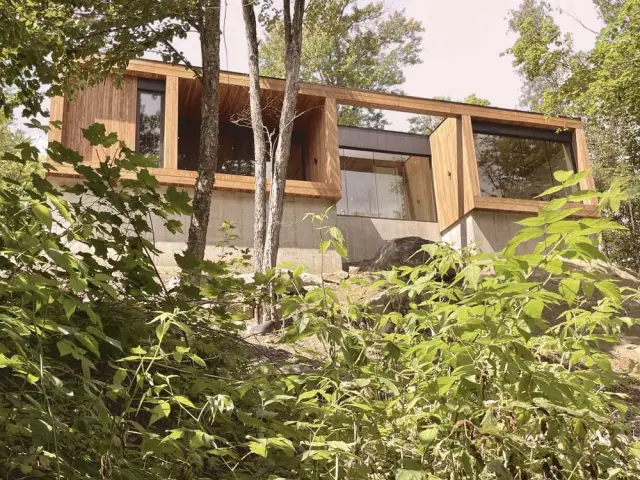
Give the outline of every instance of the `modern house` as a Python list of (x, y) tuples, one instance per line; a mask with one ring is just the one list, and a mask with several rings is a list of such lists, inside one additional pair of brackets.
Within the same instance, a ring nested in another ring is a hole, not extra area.
[[(332, 206), (326, 223), (338, 226), (345, 235), (351, 263), (372, 257), (386, 239), (416, 235), (431, 240), (445, 240), (459, 246), (474, 244), (488, 252), (502, 248), (519, 227), (513, 222), (536, 213), (546, 202), (533, 198), (554, 184), (554, 170), (585, 170), (590, 167), (584, 132), (579, 118), (556, 118), (512, 110), (302, 83), (300, 88), (286, 188), (285, 205), (279, 261), (305, 264), (312, 270), (320, 269), (320, 233), (304, 217), (307, 212), (319, 213)], [(57, 97), (52, 99), (51, 120), (62, 120), (63, 129), (52, 129), (49, 137), (82, 154), (86, 163), (96, 162), (106, 153), (92, 147), (82, 137), (81, 128), (100, 121), (136, 150), (159, 157), (159, 165), (153, 172), (162, 184), (192, 189), (195, 184), (199, 145), (201, 85), (192, 72), (181, 66), (145, 60), (131, 61), (119, 89), (112, 78), (79, 93), (72, 101)], [(248, 76), (224, 71), (221, 75), (220, 116), (220, 155), (212, 206), (208, 254), (215, 257), (222, 234), (217, 230), (224, 219), (235, 223), (237, 230), (236, 246), (249, 249), (253, 243), (253, 138), (247, 124)], [(374, 108), (441, 117), (442, 121), (430, 136), (339, 126), (337, 113), (340, 105)], [(275, 132), (285, 82), (265, 77), (261, 81), (265, 124)], [(159, 264), (172, 265), (174, 252), (184, 249), (187, 234), (175, 236), (160, 229), (154, 235), (165, 255)], [(74, 182), (74, 171), (65, 167), (49, 175), (58, 183)], [(325, 253), (324, 270), (340, 270), (342, 260), (334, 253)], [(594, 189), (593, 178), (589, 174), (578, 187), (582, 189)], [(579, 215), (594, 215), (595, 206), (585, 202)], [(188, 231), (189, 218), (184, 218), (184, 232)]]

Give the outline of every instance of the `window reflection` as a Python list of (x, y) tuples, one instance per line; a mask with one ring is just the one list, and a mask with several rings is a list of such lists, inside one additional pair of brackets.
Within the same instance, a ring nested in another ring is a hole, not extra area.
[(427, 221), (435, 221), (435, 201), (433, 195), (431, 171), (429, 158), (393, 153), (346, 149), (340, 149), (341, 163), (342, 198), (337, 205), (337, 214), (342, 215)]
[(138, 91), (139, 108), (138, 129), (138, 143), (137, 150), (142, 154), (156, 156), (160, 161), (160, 166), (162, 166), (162, 130), (164, 93), (156, 92)]
[[(570, 145), (564, 142), (498, 135), (474, 132), (479, 177), (482, 196), (487, 196), (520, 199), (533, 199), (550, 187), (557, 184), (553, 176), (554, 172), (560, 170), (574, 170)], [(553, 198), (564, 196), (564, 192), (558, 192), (547, 198)]]

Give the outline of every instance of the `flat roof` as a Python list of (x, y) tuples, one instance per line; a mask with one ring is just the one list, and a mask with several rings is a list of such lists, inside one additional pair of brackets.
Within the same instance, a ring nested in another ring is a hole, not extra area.
[[(549, 116), (539, 113), (493, 106), (484, 106), (446, 100), (429, 99), (424, 97), (411, 96), (394, 93), (360, 90), (311, 82), (300, 81), (300, 94), (321, 96), (333, 98), (340, 104), (370, 108), (444, 117), (458, 117), (462, 115), (469, 115), (478, 119), (546, 128), (581, 128), (582, 124), (580, 118), (564, 116)], [(170, 63), (149, 59), (130, 60), (128, 71), (165, 75), (170, 74), (170, 70), (182, 78), (194, 78), (194, 73), (184, 64)], [(227, 83), (248, 84), (248, 74), (239, 72), (220, 70), (221, 76), (226, 76)], [(261, 76), (261, 86), (267, 89), (284, 90), (284, 79)], [(150, 66), (147, 72), (144, 67), (145, 63)], [(192, 67), (200, 70), (202, 67)]]

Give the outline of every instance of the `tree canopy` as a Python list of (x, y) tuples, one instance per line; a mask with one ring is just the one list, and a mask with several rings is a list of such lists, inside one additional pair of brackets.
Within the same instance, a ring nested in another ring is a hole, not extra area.
[[(305, 17), (300, 75), (302, 80), (349, 88), (387, 92), (401, 93), (400, 85), (404, 83), (406, 67), (421, 63), (422, 37), (423, 28), (420, 22), (406, 16), (404, 11), (390, 11), (383, 0), (371, 1), (362, 6), (355, 0), (311, 0), (308, 5)], [(283, 35), (283, 23), (279, 18), (275, 18), (266, 24), (267, 36), (260, 49), (261, 74), (284, 78)], [(385, 122), (382, 112), (346, 107), (340, 111), (340, 122), (345, 125), (384, 126)]]

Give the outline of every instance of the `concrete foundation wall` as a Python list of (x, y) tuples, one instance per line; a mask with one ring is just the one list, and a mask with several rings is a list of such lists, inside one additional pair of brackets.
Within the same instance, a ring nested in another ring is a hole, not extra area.
[(337, 215), (337, 226), (343, 233), (348, 251), (348, 262), (359, 262), (373, 258), (385, 241), (408, 236), (416, 236), (435, 241), (441, 241), (440, 230), (437, 222), (427, 222), (348, 216)]
[[(485, 252), (497, 252), (503, 249), (511, 238), (523, 227), (515, 223), (525, 218), (531, 217), (531, 214), (521, 214), (501, 212), (492, 212), (475, 210), (468, 214), (442, 234), (442, 239), (458, 248), (474, 246), (479, 250)], [(518, 253), (532, 252), (539, 240), (532, 240), (521, 244), (518, 248)]]
[[(321, 240), (321, 234), (317, 229), (319, 225), (313, 225), (310, 219), (302, 220), (307, 213), (321, 213), (334, 203), (329, 200), (285, 196), (284, 211), (278, 258), (278, 263), (289, 263), (305, 266), (309, 272), (334, 272), (342, 269), (342, 260), (334, 250), (325, 251), (324, 258), (318, 251)], [(206, 258), (218, 259), (226, 252), (232, 251), (227, 247), (216, 246), (225, 239), (225, 234), (219, 230), (223, 221), (230, 221), (236, 227), (230, 233), (238, 237), (230, 242), (236, 248), (253, 250), (253, 219), (254, 195), (250, 193), (223, 191), (214, 191), (211, 204), (211, 213), (207, 239)], [(186, 247), (186, 242), (190, 221), (189, 215), (176, 218), (182, 222), (183, 233), (173, 234), (164, 228), (164, 220), (154, 217), (152, 220), (156, 247), (163, 253), (156, 260), (159, 267), (175, 267), (174, 254), (182, 252)], [(335, 209), (331, 209), (328, 214), (328, 219), (324, 225), (336, 226), (336, 216)], [(53, 185), (73, 184), (75, 181), (59, 178), (51, 178)], [(193, 189), (186, 189), (192, 197)], [(68, 198), (71, 202), (77, 199)]]

